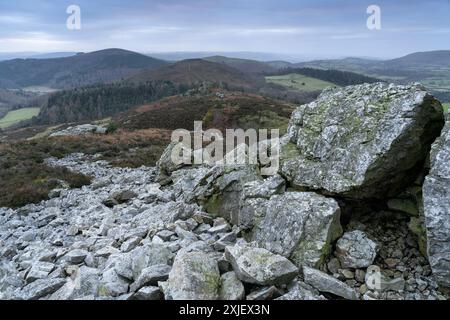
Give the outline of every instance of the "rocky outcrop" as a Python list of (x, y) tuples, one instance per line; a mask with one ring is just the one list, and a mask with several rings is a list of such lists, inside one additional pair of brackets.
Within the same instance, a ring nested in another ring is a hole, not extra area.
[(253, 231), (253, 239), (259, 246), (267, 249), (272, 252), (288, 258), (298, 266), (320, 266), (324, 259), (330, 252), (330, 246), (342, 233), (340, 222), (340, 208), (335, 200), (326, 198), (315, 193), (303, 192), (287, 192), (280, 195), (275, 195), (264, 201), (249, 203), (257, 216), (262, 218)]
[(430, 173), (426, 178), (423, 187), (424, 212), (427, 236), (428, 257), (435, 276), (439, 284), (444, 287), (450, 288), (450, 121), (447, 120), (445, 127), (441, 135), (433, 145), (431, 155), (431, 166)]
[[(421, 186), (426, 170), (420, 175), (413, 174), (419, 168), (440, 123), (439, 104), (418, 86), (391, 86), (376, 84), (326, 91), (315, 104), (300, 107), (293, 115), (289, 135), (284, 138), (283, 168), (280, 174), (263, 179), (257, 165), (224, 166), (214, 165), (183, 166), (170, 164), (170, 145), (155, 168), (114, 168), (97, 157), (77, 154), (61, 159), (47, 159), (47, 165), (60, 166), (92, 176), (92, 185), (70, 190), (62, 184), (51, 196), (50, 200), (16, 209), (0, 208), (0, 299), (57, 299), (142, 300), (173, 299), (282, 300), (365, 299), (444, 299), (433, 276), (445, 287), (448, 271), (447, 184), (448, 126), (433, 148), (430, 173), (424, 187), (424, 211), (421, 205)], [(411, 229), (413, 219), (417, 219), (419, 228), (422, 217), (426, 218), (431, 269)], [(413, 178), (415, 184), (391, 196), (393, 192)], [(297, 143), (286, 143), (286, 137)], [(355, 126), (351, 119), (362, 122)]]
[(107, 130), (107, 128), (97, 125), (87, 124), (83, 124), (85, 125), (81, 125), (73, 127), (69, 127), (63, 130), (58, 131), (51, 134), (50, 137), (71, 136), (77, 136), (89, 134), (93, 133), (98, 134), (105, 134)]
[(430, 144), (439, 134), (443, 121), (442, 105), (419, 85), (398, 86), (379, 83), (353, 86), (337, 89), (329, 89), (324, 91), (317, 100), (309, 104), (300, 106), (293, 114), (289, 128), (290, 143), (286, 144), (282, 151), (281, 173), (295, 186), (315, 190), (329, 194), (360, 199), (369, 198), (385, 198), (398, 192), (415, 177), (411, 174), (421, 166), (428, 153)]

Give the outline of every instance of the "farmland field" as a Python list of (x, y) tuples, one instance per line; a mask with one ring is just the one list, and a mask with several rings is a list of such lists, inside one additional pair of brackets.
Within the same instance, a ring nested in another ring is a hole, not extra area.
[(445, 103), (443, 104), (444, 108), (444, 111), (447, 112), (450, 106), (450, 103)]
[(0, 128), (6, 128), (21, 121), (30, 119), (34, 116), (38, 116), (40, 108), (22, 108), (24, 109), (20, 109), (8, 112), (5, 117), (3, 117), (0, 121)]
[(304, 76), (299, 74), (287, 74), (289, 75), (274, 76), (270, 76), (266, 77), (266, 82), (277, 84), (293, 90), (302, 91), (317, 91), (322, 90), (328, 87), (334, 87), (338, 86), (332, 83), (309, 77)]

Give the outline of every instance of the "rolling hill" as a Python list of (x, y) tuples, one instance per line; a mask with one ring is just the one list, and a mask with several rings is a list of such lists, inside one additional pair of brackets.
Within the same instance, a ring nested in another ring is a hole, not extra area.
[(234, 68), (239, 70), (244, 73), (262, 74), (276, 71), (277, 69), (267, 63), (254, 60), (246, 59), (230, 58), (223, 56), (213, 56), (202, 59), (204, 60), (217, 63), (223, 64)]
[(419, 52), (413, 53), (400, 58), (389, 60), (384, 62), (384, 65), (389, 66), (394, 66), (397, 68), (415, 69), (422, 68), (438, 67), (439, 68), (450, 68), (450, 50), (442, 50), (438, 51)]
[(317, 60), (295, 64), (296, 67), (307, 67), (325, 69), (335, 69), (363, 73), (371, 75), (378, 74), (389, 74), (396, 73), (400, 76), (408, 75), (408, 71), (426, 72), (426, 74), (436, 69), (445, 70), (450, 68), (450, 50), (443, 50), (439, 51), (417, 52), (399, 58), (387, 60), (375, 60), (356, 58), (350, 58), (331, 60)]
[(192, 85), (207, 82), (225, 85), (230, 88), (252, 89), (265, 82), (263, 77), (246, 74), (236, 69), (223, 64), (208, 61), (200, 59), (188, 59), (153, 70), (143, 72), (128, 79), (128, 81), (136, 83), (151, 81), (170, 81), (179, 84)]
[(413, 82), (421, 82), (439, 98), (445, 101), (450, 101), (450, 50), (442, 50), (438, 51), (417, 52), (399, 58), (387, 60), (375, 60), (354, 58), (350, 58), (334, 60), (320, 60), (312, 61), (296, 64), (295, 66), (301, 68), (307, 67), (325, 69), (335, 69), (359, 73), (369, 76), (379, 78), (383, 80), (400, 84), (405, 84)]
[(131, 76), (140, 72), (157, 68), (166, 64), (166, 62), (133, 52), (120, 49), (108, 49), (89, 53), (82, 53), (69, 57), (49, 59), (19, 59), (4, 61), (0, 62), (0, 87), (7, 88), (21, 88), (31, 86), (40, 86), (63, 89), (85, 86), (101, 82), (109, 82)]

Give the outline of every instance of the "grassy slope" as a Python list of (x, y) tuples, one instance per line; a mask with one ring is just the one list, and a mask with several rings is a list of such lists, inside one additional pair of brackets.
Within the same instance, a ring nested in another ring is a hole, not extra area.
[(322, 90), (330, 86), (335, 87), (336, 85), (332, 83), (309, 77), (304, 76), (299, 74), (288, 74), (290, 75), (274, 76), (270, 76), (266, 77), (266, 82), (274, 83), (285, 87), (291, 89), (299, 91), (313, 91)]
[(443, 106), (444, 106), (444, 110), (447, 112), (450, 107), (450, 103), (444, 103)]
[(0, 128), (6, 128), (17, 123), (21, 121), (30, 119), (34, 116), (38, 116), (40, 108), (22, 108), (24, 109), (20, 109), (8, 112), (8, 113), (4, 118), (0, 119)]
[(212, 94), (207, 96), (175, 96), (163, 99), (149, 105), (142, 106), (124, 114), (120, 114), (114, 120), (121, 129), (132, 130), (155, 128), (173, 130), (180, 128), (193, 130), (193, 122), (203, 120), (205, 128), (212, 128), (223, 130), (228, 128), (257, 129), (263, 128), (268, 129), (280, 128), (283, 134), (286, 130), (287, 125), (295, 106), (289, 103), (267, 98), (254, 94), (248, 94), (237, 92), (226, 92), (222, 98)]
[(20, 207), (29, 203), (37, 203), (48, 198), (48, 192), (58, 186), (58, 180), (66, 181), (71, 187), (77, 188), (90, 183), (90, 178), (81, 174), (74, 173), (64, 168), (53, 168), (44, 164), (43, 160), (51, 156), (62, 157), (75, 152), (81, 152), (87, 154), (101, 154), (101, 159), (109, 161), (115, 166), (124, 167), (138, 167), (142, 165), (154, 166), (170, 139), (170, 131), (153, 129), (128, 132), (120, 130), (108, 135), (97, 135), (91, 134), (86, 136), (43, 138), (35, 139), (28, 141), (14, 141), (10, 143), (0, 143), (0, 191), (0, 207)]
[(236, 69), (223, 64), (197, 59), (188, 59), (190, 60), (185, 60), (153, 70), (143, 72), (130, 78), (129, 81), (136, 83), (150, 81), (170, 81), (179, 84), (192, 84), (202, 82), (225, 83), (232, 87), (247, 88), (253, 88), (257, 79), (253, 76), (244, 73)]

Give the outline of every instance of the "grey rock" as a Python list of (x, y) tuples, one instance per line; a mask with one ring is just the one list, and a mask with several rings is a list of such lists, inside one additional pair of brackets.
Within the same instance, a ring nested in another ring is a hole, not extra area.
[(240, 204), (238, 223), (239, 227), (245, 230), (251, 230), (254, 226), (258, 224), (265, 214), (265, 212), (260, 209), (265, 206), (265, 202), (270, 199), (271, 196), (284, 193), (285, 189), (285, 180), (278, 175), (275, 176), (268, 178), (263, 181), (251, 181), (245, 184), (244, 184)]
[(221, 276), (221, 284), (219, 292), (219, 300), (229, 300), (233, 301), (238, 300), (243, 300), (245, 296), (245, 290), (244, 286), (237, 276), (235, 272), (227, 272)]
[(148, 300), (146, 301), (155, 300), (161, 300), (162, 296), (162, 294), (159, 288), (157, 287), (149, 286), (147, 287), (141, 288), (139, 291), (132, 295), (131, 300)]
[(333, 274), (339, 273), (338, 272), (338, 270), (341, 269), (341, 265), (338, 259), (333, 257), (328, 263), (327, 266), (329, 272)]
[(299, 281), (295, 281), (293, 285), (290, 286), (288, 293), (276, 299), (277, 300), (327, 300), (321, 295), (320, 295), (319, 291), (311, 286), (303, 282)]
[(40, 213), (39, 217), (36, 221), (36, 225), (40, 228), (46, 226), (52, 221), (56, 219), (60, 214), (61, 213), (60, 209), (59, 209), (55, 207), (46, 208), (46, 209)]
[(43, 279), (47, 277), (52, 272), (55, 267), (56, 266), (52, 263), (46, 262), (34, 262), (32, 266), (26, 277), (26, 282), (29, 283), (39, 279)]
[(113, 247), (109, 246), (108, 246), (100, 249), (95, 252), (95, 257), (98, 257), (107, 258), (111, 255), (116, 254), (120, 252), (119, 250)]
[(26, 286), (22, 289), (21, 296), (26, 300), (36, 300), (44, 297), (53, 293), (62, 287), (66, 283), (66, 279), (39, 279)]
[(349, 300), (353, 300), (357, 299), (357, 295), (355, 290), (346, 284), (323, 272), (315, 269), (310, 268), (305, 266), (303, 269), (303, 274), (305, 283), (309, 284), (321, 292), (331, 293), (335, 295)]
[(120, 250), (123, 252), (128, 252), (134, 249), (139, 245), (142, 240), (141, 238), (137, 237), (132, 237), (124, 242), (121, 246)]
[(205, 253), (196, 251), (192, 252), (187, 252), (180, 250), (176, 257), (174, 264), (167, 283), (167, 288), (164, 292), (166, 299), (179, 300), (216, 300), (219, 298), (220, 278), (220, 274), (218, 268), (217, 261)]
[(238, 224), (239, 203), (242, 193), (244, 185), (248, 182), (262, 179), (256, 166), (246, 166), (242, 165), (228, 166), (223, 166), (219, 165), (212, 168), (207, 173), (198, 183), (192, 191), (193, 200), (204, 207), (207, 212), (223, 217), (233, 224)]
[(37, 231), (32, 229), (32, 230), (27, 231), (22, 234), (22, 236), (18, 239), (21, 241), (29, 242), (34, 241), (37, 236)]
[(274, 286), (270, 286), (272, 287), (267, 287), (256, 290), (247, 295), (246, 300), (251, 301), (255, 301), (272, 300), (272, 299), (280, 297), (281, 295), (280, 291)]
[(142, 270), (154, 265), (170, 265), (173, 258), (172, 252), (166, 247), (162, 245), (152, 244), (137, 248), (131, 252), (133, 277), (136, 281), (141, 274)]
[(91, 295), (97, 297), (99, 294), (100, 275), (99, 270), (83, 266), (73, 274), (71, 278), (68, 278), (66, 283), (58, 290), (51, 295), (49, 299), (52, 300), (72, 300), (80, 298)]
[(159, 232), (156, 235), (164, 241), (169, 241), (172, 236), (176, 234), (175, 233), (169, 230), (163, 230)]
[(262, 218), (253, 231), (253, 241), (257, 242), (259, 246), (267, 249), (272, 252), (288, 258), (298, 266), (307, 265), (313, 267), (320, 266), (329, 252), (330, 244), (338, 238), (342, 232), (340, 224), (340, 209), (336, 201), (314, 193), (306, 192), (287, 192), (281, 195), (276, 195), (261, 203), (245, 203), (241, 206), (254, 205), (253, 210)]
[(450, 122), (448, 118), (441, 135), (432, 146), (431, 157), (431, 166), (430, 173), (426, 178), (423, 187), (423, 192), (424, 212), (426, 229), (428, 257), (434, 276), (441, 287), (450, 288), (450, 184)]
[(151, 285), (156, 285), (158, 282), (167, 280), (172, 267), (162, 264), (164, 265), (154, 265), (144, 269), (141, 273), (137, 280), (131, 285), (130, 290), (136, 292), (143, 287)]
[(125, 190), (127, 191), (124, 191), (114, 194), (113, 197), (119, 204), (128, 202), (129, 201), (137, 197), (137, 194), (134, 192), (130, 190)]
[(282, 256), (274, 254), (263, 248), (259, 248), (248, 245), (236, 245), (233, 247), (227, 247), (225, 250), (225, 256), (232, 266), (241, 281), (259, 285), (275, 285), (288, 283), (298, 275), (298, 268), (287, 259)]
[(231, 227), (227, 224), (223, 224), (225, 225), (221, 225), (213, 227), (208, 230), (208, 233), (212, 234), (216, 235), (214, 234), (226, 233), (230, 231), (231, 229)]
[(375, 259), (378, 251), (378, 245), (373, 241), (362, 231), (357, 230), (355, 231), (345, 233), (338, 241), (336, 245), (336, 254), (340, 261), (342, 267), (349, 268), (364, 268), (370, 266)]
[(126, 253), (124, 254), (114, 254), (110, 256), (105, 264), (106, 269), (107, 268), (114, 268), (117, 274), (129, 280), (133, 280), (132, 255), (131, 253)]
[(66, 235), (71, 236), (75, 236), (79, 234), (79, 228), (77, 226), (73, 225), (72, 225), (68, 227), (66, 231)]
[(96, 125), (88, 124), (84, 124), (82, 125), (75, 126), (73, 127), (69, 127), (63, 130), (58, 131), (51, 134), (50, 137), (72, 136), (77, 136), (95, 133), (98, 134), (105, 134), (106, 132), (106, 128)]
[(317, 100), (309, 104), (300, 106), (293, 114), (288, 131), (291, 142), (284, 146), (281, 153), (281, 172), (294, 186), (318, 190), (331, 194), (355, 198), (385, 198), (395, 194), (402, 188), (411, 182), (410, 170), (426, 158), (429, 146), (439, 133), (442, 127), (443, 120), (442, 105), (419, 85), (397, 86), (392, 84), (374, 83), (324, 90)]
[(102, 276), (99, 287), (99, 296), (108, 296), (117, 297), (128, 292), (129, 286), (129, 281), (117, 274), (116, 270), (112, 268), (105, 271)]
[[(166, 148), (160, 158), (156, 165), (157, 165), (157, 177), (156, 181), (164, 185), (171, 182), (170, 177), (173, 172), (186, 165), (182, 163), (178, 164), (172, 161), (172, 154), (177, 151), (180, 144), (177, 142), (171, 142)], [(186, 152), (191, 152), (188, 148)], [(179, 150), (179, 154), (181, 154), (182, 150)]]
[(72, 264), (78, 264), (82, 263), (88, 254), (89, 253), (85, 250), (80, 249), (76, 249), (67, 253), (64, 258), (65, 258), (66, 261)]

